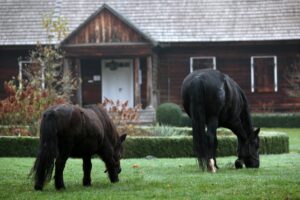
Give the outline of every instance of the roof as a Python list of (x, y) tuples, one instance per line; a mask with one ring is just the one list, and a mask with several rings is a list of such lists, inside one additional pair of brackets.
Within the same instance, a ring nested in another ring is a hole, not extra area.
[(104, 10), (107, 9), (107, 10), (118, 18), (128, 26), (131, 28), (140, 35), (151, 43), (155, 45), (155, 41), (147, 35), (145, 34), (141, 31), (133, 24), (129, 21), (123, 16), (121, 15), (108, 5), (104, 3), (102, 6), (91, 15), (71, 32), (62, 42), (62, 44), (63, 44), (74, 35), (76, 35), (78, 31), (79, 31), (87, 24), (91, 21), (100, 13)]
[(66, 18), (69, 24), (69, 29), (71, 33), (75, 30), (92, 15), (100, 9), (105, 4), (108, 6), (139, 31), (156, 42), (211, 42), (244, 41), (279, 40), (296, 40), (300, 39), (300, 0), (150, 0), (152, 1), (144, 0), (0, 0), (0, 44), (4, 45), (13, 44), (35, 44), (36, 40), (45, 41), (45, 33), (40, 26), (43, 13), (49, 13), (55, 11), (55, 14)]
[(48, 42), (46, 32), (43, 28), (42, 23), (43, 15), (48, 14), (54, 11), (55, 1), (51, 0), (0, 0), (0, 45), (27, 45), (36, 44), (37, 40), (42, 43)]

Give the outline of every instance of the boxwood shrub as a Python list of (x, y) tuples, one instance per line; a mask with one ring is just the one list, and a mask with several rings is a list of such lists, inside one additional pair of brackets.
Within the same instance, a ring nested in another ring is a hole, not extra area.
[[(179, 136), (177, 137), (130, 137), (126, 138), (124, 156), (126, 158), (139, 158), (151, 155), (157, 157), (166, 157), (170, 158), (181, 157), (194, 157), (194, 154), (192, 150), (192, 136)], [(38, 138), (30, 137), (0, 137), (0, 157), (33, 157), (37, 154)], [(260, 135), (261, 141), (260, 150), (261, 154), (272, 154), (289, 153), (289, 145), (288, 136), (283, 133), (264, 132)], [(235, 136), (218, 136), (218, 148), (217, 150), (218, 156), (225, 156), (236, 155), (237, 140)]]
[(164, 103), (160, 105), (159, 105), (157, 109), (156, 110), (156, 120), (159, 124), (168, 125), (177, 126), (181, 124), (182, 113), (181, 109), (177, 104), (171, 103)]

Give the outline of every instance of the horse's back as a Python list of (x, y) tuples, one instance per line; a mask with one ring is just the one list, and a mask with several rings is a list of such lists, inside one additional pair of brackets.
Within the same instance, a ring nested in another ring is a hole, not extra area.
[(63, 145), (58, 149), (62, 149), (67, 148), (64, 146), (71, 146), (71, 157), (80, 157), (84, 154), (92, 154), (96, 153), (98, 147), (102, 142), (104, 135), (103, 126), (100, 119), (94, 111), (90, 109), (85, 109), (75, 105), (67, 104), (59, 104), (61, 105), (56, 105), (49, 108), (44, 112), (44, 116), (51, 112), (54, 115), (57, 123), (57, 129), (58, 131), (57, 136), (60, 144)]
[[(247, 100), (242, 90), (236, 82), (227, 75), (215, 70), (204, 69), (206, 70), (198, 70), (188, 75), (183, 82), (182, 88), (182, 92), (183, 104), (185, 111), (190, 115), (191, 110), (189, 109), (191, 108), (190, 104), (194, 104), (198, 106), (203, 107), (202, 111), (205, 112), (206, 117), (217, 116), (220, 121), (220, 124), (226, 126), (230, 120), (239, 118), (243, 110), (247, 110)], [(202, 98), (202, 101), (198, 100)]]
[(225, 96), (224, 83), (225, 75), (215, 70), (204, 69), (206, 70), (199, 70), (195, 71), (187, 76), (184, 80), (182, 86), (182, 96), (183, 100), (184, 108), (189, 115), (189, 111), (190, 103), (193, 103), (199, 106), (205, 106), (206, 114), (213, 114), (219, 112), (223, 105), (225, 101)]

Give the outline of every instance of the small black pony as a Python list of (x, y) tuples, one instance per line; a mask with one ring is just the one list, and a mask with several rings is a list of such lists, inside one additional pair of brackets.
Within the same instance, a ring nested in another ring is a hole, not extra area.
[[(216, 134), (216, 129), (219, 127), (225, 127), (230, 129), (238, 137), (238, 149), (237, 147), (238, 158), (235, 163), (235, 168), (242, 168), (244, 163), (246, 167), (254, 168), (258, 168), (260, 163), (259, 160), (259, 136), (258, 138), (259, 129), (255, 130), (253, 128), (246, 97), (242, 90), (235, 81), (234, 81), (228, 76), (216, 70), (208, 69), (204, 69), (195, 71), (187, 76), (184, 80), (182, 86), (182, 96), (184, 109), (192, 120), (193, 134), (193, 140), (194, 150), (198, 159), (199, 165), (203, 170), (207, 167), (210, 172), (216, 172), (217, 167), (216, 160), (217, 139)], [(207, 132), (204, 131), (207, 125)]]
[(106, 112), (101, 108), (95, 105), (85, 109), (73, 105), (65, 104), (49, 107), (43, 114), (43, 116), (40, 127), (40, 143), (37, 157), (31, 172), (34, 176), (35, 183), (34, 188), (37, 190), (42, 190), (45, 183), (51, 179), (53, 169), (55, 163), (55, 177), (54, 175), (56, 189), (65, 188), (63, 177), (63, 172), (66, 162), (69, 157), (83, 158), (83, 169), (84, 173), (83, 180), (83, 186), (91, 186), (91, 179), (90, 175), (92, 166), (91, 157), (95, 154), (99, 155), (104, 162), (111, 182), (118, 182), (118, 175), (121, 171), (120, 162), (122, 150), (122, 144), (126, 137), (126, 133), (119, 137), (116, 128)]

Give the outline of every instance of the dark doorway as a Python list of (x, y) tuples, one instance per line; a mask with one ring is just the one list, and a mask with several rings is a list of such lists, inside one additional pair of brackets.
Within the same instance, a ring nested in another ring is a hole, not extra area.
[(101, 63), (100, 59), (81, 59), (81, 65), (82, 85), (82, 101), (83, 105), (100, 103), (101, 101)]

